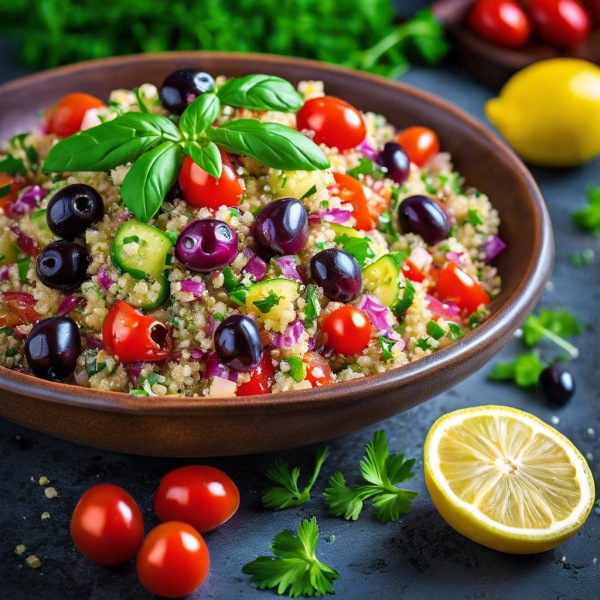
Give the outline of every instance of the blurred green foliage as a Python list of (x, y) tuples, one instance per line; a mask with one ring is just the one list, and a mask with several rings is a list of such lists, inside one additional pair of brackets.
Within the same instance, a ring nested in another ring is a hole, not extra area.
[(429, 64), (437, 64), (447, 51), (443, 29), (426, 8), (409, 21), (397, 26), (391, 0), (2, 0), (0, 4), (0, 31), (5, 35), (17, 37), (21, 43), (21, 61), (29, 67), (44, 68), (83, 60), (130, 53), (184, 50), (251, 51), (307, 57), (396, 77), (406, 70), (410, 59), (417, 58)]

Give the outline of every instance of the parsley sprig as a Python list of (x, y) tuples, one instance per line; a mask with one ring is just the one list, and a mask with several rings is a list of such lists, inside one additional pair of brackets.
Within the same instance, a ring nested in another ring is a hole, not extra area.
[(574, 212), (572, 216), (574, 221), (577, 226), (590, 232), (597, 236), (600, 236), (600, 187), (591, 184), (586, 190), (588, 205), (581, 209)]
[(520, 355), (510, 362), (500, 362), (495, 365), (493, 370), (488, 378), (494, 381), (515, 381), (520, 387), (527, 388), (538, 386), (539, 377), (545, 366), (539, 359), (535, 352), (531, 352)]
[(265, 507), (277, 510), (298, 506), (304, 503), (310, 499), (310, 492), (320, 472), (322, 466), (329, 455), (329, 448), (326, 446), (319, 448), (316, 457), (316, 464), (310, 479), (301, 492), (298, 487), (298, 479), (300, 474), (300, 470), (297, 466), (290, 470), (289, 463), (278, 457), (267, 471), (266, 474), (270, 479), (280, 485), (266, 488), (263, 493), (262, 502)]
[(411, 507), (411, 501), (418, 496), (418, 492), (398, 488), (394, 485), (409, 480), (415, 475), (412, 471), (416, 459), (404, 460), (404, 454), (390, 454), (385, 431), (381, 430), (375, 433), (373, 442), (366, 445), (366, 455), (360, 465), (362, 476), (369, 483), (365, 485), (353, 485), (348, 487), (342, 474), (338, 471), (329, 481), (330, 487), (325, 490), (325, 503), (333, 516), (342, 516), (347, 520), (356, 520), (361, 513), (365, 499), (374, 497), (372, 502), (377, 520), (382, 523), (397, 520), (400, 514), (408, 512)]
[(583, 328), (581, 320), (568, 309), (564, 308), (555, 310), (547, 309), (541, 309), (538, 316), (530, 315), (522, 326), (523, 338), (524, 343), (529, 347), (535, 347), (543, 338), (547, 338), (564, 350), (573, 358), (578, 358), (579, 354), (579, 350), (575, 346), (563, 339), (564, 337), (578, 334), (582, 332)]

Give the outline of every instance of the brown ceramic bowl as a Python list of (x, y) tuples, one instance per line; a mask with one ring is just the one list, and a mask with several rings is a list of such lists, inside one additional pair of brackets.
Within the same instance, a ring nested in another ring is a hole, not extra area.
[(0, 140), (29, 129), (36, 123), (38, 108), (49, 105), (68, 92), (87, 92), (105, 99), (113, 88), (132, 88), (148, 81), (159, 85), (168, 73), (178, 68), (196, 66), (216, 75), (239, 76), (251, 73), (267, 73), (284, 77), (295, 84), (302, 79), (323, 80), (328, 93), (346, 99), (359, 109), (379, 112), (400, 128), (416, 124), (430, 127), (438, 133), (443, 148), (452, 153), (455, 164), (469, 184), (486, 191), (502, 217), (501, 236), (509, 246), (496, 261), (504, 282), (502, 294), (492, 303), (493, 317), (451, 346), (410, 365), (383, 374), (319, 389), (263, 396), (210, 399), (175, 398), (167, 400), (133, 398), (126, 394), (97, 391), (45, 381), (0, 367), (0, 416), (40, 431), (83, 444), (132, 453), (162, 456), (217, 456), (278, 450), (323, 441), (360, 429), (424, 402), (463, 380), (489, 361), (510, 339), (540, 298), (553, 265), (553, 239), (550, 221), (540, 192), (528, 170), (494, 135), (473, 118), (439, 98), (398, 82), (311, 61), (262, 55), (190, 52), (132, 56), (82, 63), (33, 75), (0, 87)]
[(562, 52), (546, 44), (531, 40), (521, 48), (513, 49), (503, 48), (483, 40), (471, 31), (466, 21), (467, 14), (476, 0), (437, 0), (432, 6), (432, 10), (436, 16), (444, 25), (455, 43), (457, 53), (464, 67), (479, 79), (490, 86), (498, 89), (516, 72), (538, 61), (560, 57), (577, 58), (600, 64), (600, 27), (596, 26), (587, 39), (579, 46), (571, 52)]

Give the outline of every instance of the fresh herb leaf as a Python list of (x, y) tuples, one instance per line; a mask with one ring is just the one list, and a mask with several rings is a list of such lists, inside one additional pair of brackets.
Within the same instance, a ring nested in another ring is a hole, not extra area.
[(134, 390), (130, 390), (129, 395), (134, 396), (149, 396), (149, 393), (146, 391), (145, 390), (133, 389)]
[(221, 313), (215, 313), (214, 312), (213, 317), (216, 321), (221, 322), (225, 319), (225, 315)]
[(231, 292), (229, 294), (229, 298), (234, 302), (242, 306), (246, 306), (246, 302), (248, 294), (248, 288), (240, 285)]
[(390, 236), (395, 239), (397, 238), (396, 232), (394, 230), (393, 224), (392, 217), (389, 211), (386, 211), (379, 215), (377, 225), (377, 229), (381, 232)]
[(0, 334), (2, 334), (8, 337), (8, 336), (13, 337), (18, 340), (18, 337), (14, 328), (4, 327), (0, 329)]
[(418, 347), (424, 351), (430, 350), (434, 350), (430, 345), (426, 339), (420, 338), (417, 342), (417, 347)]
[(300, 199), (301, 200), (302, 200), (314, 194), (317, 190), (316, 185), (314, 185), (308, 190), (307, 190)]
[(587, 248), (580, 252), (575, 252), (570, 254), (570, 260), (573, 265), (577, 267), (588, 266), (594, 262), (594, 252), (591, 248)]
[(147, 113), (149, 112), (147, 107), (146, 106), (142, 97), (142, 94), (139, 87), (135, 87), (132, 91), (136, 97), (137, 103), (139, 108), (142, 113)]
[(474, 329), (483, 323), (489, 313), (489, 309), (484, 308), (471, 314), (468, 319), (468, 323), (472, 330)]
[(16, 356), (18, 354), (18, 350), (15, 348), (6, 348), (5, 353), (6, 357), (8, 358)]
[(414, 301), (415, 291), (414, 285), (412, 283), (409, 279), (405, 278), (404, 291), (403, 295), (399, 302), (393, 307), (393, 312), (396, 317), (402, 314), (408, 310)]
[(245, 108), (250, 110), (265, 111), (298, 112), (303, 104), (303, 98), (294, 88), (292, 84), (281, 78), (270, 75), (256, 74), (228, 80), (218, 91), (219, 98), (223, 104), (235, 107)]
[(318, 527), (315, 517), (309, 521), (304, 519), (299, 527), (297, 536), (287, 529), (276, 536), (269, 546), (270, 550), (277, 556), (262, 556), (243, 566), (242, 572), (253, 576), (253, 580), (258, 589), (277, 588), (277, 593), (281, 595), (288, 591), (289, 596), (293, 598), (300, 596), (324, 596), (328, 594), (334, 594), (333, 581), (340, 577), (337, 571), (319, 561), (316, 557), (315, 552), (318, 539)]
[(157, 213), (168, 191), (177, 180), (184, 160), (183, 151), (180, 145), (167, 141), (141, 156), (133, 165), (125, 177), (121, 190), (121, 195), (124, 203), (137, 219), (146, 223)]
[(365, 175), (369, 174), (379, 179), (383, 178), (384, 174), (380, 169), (376, 167), (371, 159), (367, 158), (359, 158), (359, 166), (349, 170), (347, 174), (351, 176), (356, 179), (359, 179), (359, 175)]
[(520, 387), (528, 388), (529, 387), (538, 386), (539, 376), (546, 366), (540, 362), (536, 352), (519, 355), (513, 362), (505, 363), (501, 362), (495, 365), (493, 370), (488, 378), (494, 381), (510, 381), (514, 380)]
[(276, 294), (273, 290), (269, 290), (268, 296), (260, 300), (253, 301), (252, 305), (253, 304), (261, 313), (266, 314), (276, 305), (281, 301), (281, 297)]
[(436, 189), (432, 184), (432, 179), (431, 175), (427, 173), (423, 173), (421, 176), (421, 180), (423, 183), (425, 187), (425, 189), (428, 194), (434, 195), (438, 194)]
[(402, 267), (403, 263), (407, 260), (408, 256), (406, 253), (398, 251), (397, 251), (389, 253), (390, 257), (394, 260), (399, 267)]
[(450, 332), (449, 333), (449, 340), (454, 341), (465, 335), (465, 333), (462, 329), (461, 327), (454, 323), (450, 322), (448, 324)]
[(23, 161), (15, 158), (11, 156), (7, 156), (0, 161), (0, 173), (8, 174), (9, 175), (14, 176), (18, 174), (22, 175), (26, 175), (27, 170)]
[(31, 133), (24, 133), (16, 135), (11, 138), (10, 142), (13, 147), (16, 147), (17, 142), (25, 152), (28, 159), (31, 165), (38, 165), (39, 157), (37, 152), (33, 146), (25, 144), (25, 140)]
[(23, 283), (27, 282), (27, 274), (29, 269), (30, 261), (29, 257), (25, 257), (17, 260), (17, 264), (18, 274), (20, 279)]
[(240, 212), (238, 208), (236, 207), (231, 207), (229, 208), (230, 216), (233, 217), (238, 217), (240, 216)]
[(234, 275), (232, 270), (229, 265), (222, 270), (222, 274), (224, 278), (223, 288), (228, 292), (232, 292), (238, 284), (239, 278)]
[(218, 180), (221, 176), (222, 170), (222, 159), (221, 154), (217, 146), (212, 141), (203, 147), (196, 142), (185, 142), (183, 145), (184, 150), (188, 153), (194, 162), (203, 170), (211, 176)]
[(437, 340), (441, 339), (446, 333), (444, 329), (438, 324), (434, 320), (430, 320), (427, 325), (426, 330), (428, 335), (434, 339)]
[(248, 156), (276, 169), (289, 170), (323, 170), (329, 168), (329, 161), (317, 145), (301, 133), (278, 123), (265, 123), (250, 119), (240, 119), (225, 124), (217, 128), (207, 130), (208, 139), (216, 143), (227, 151)]
[(313, 327), (321, 311), (321, 307), (318, 298), (315, 285), (307, 285), (307, 296), (306, 305), (304, 309), (305, 316), (306, 316), (304, 324), (306, 329)]
[[(464, 185), (465, 179), (457, 172), (453, 172), (453, 178), (451, 184), (453, 191), (457, 194), (462, 194), (462, 186)], [(481, 195), (481, 192), (476, 192), (477, 196)]]
[(600, 236), (600, 187), (591, 184), (586, 190), (588, 205), (572, 214), (573, 220), (577, 226), (590, 232), (597, 236)]
[(566, 308), (554, 310), (546, 309), (541, 309), (538, 316), (530, 315), (522, 326), (523, 338), (524, 343), (529, 347), (535, 346), (544, 338), (549, 339), (570, 354), (572, 358), (577, 358), (580, 350), (562, 338), (578, 334), (582, 332), (583, 326), (580, 319)]
[(478, 211), (473, 209), (469, 209), (467, 212), (468, 221), (470, 222), (473, 227), (475, 227), (478, 225), (483, 225), (483, 222), (479, 215)]
[(366, 237), (351, 237), (344, 233), (335, 237), (335, 243), (340, 244), (344, 250), (355, 257), (361, 269), (364, 268), (367, 259), (371, 259), (375, 257), (375, 253), (374, 252), (369, 244), (370, 239)]
[(382, 353), (384, 360), (389, 360), (394, 358), (392, 351), (393, 346), (396, 344), (396, 341), (390, 339), (384, 336), (380, 336), (379, 339), (380, 345), (382, 349)]
[(398, 488), (394, 485), (408, 480), (416, 475), (412, 472), (416, 459), (404, 461), (404, 454), (390, 454), (385, 431), (377, 431), (374, 436), (373, 442), (366, 445), (366, 456), (360, 464), (361, 473), (369, 485), (358, 485), (346, 486), (343, 475), (338, 472), (329, 481), (331, 487), (327, 488), (324, 493), (325, 503), (329, 508), (330, 514), (334, 516), (342, 516), (347, 520), (356, 520), (362, 511), (364, 500), (374, 496), (373, 503), (377, 520), (382, 523), (397, 520), (400, 515), (409, 511), (411, 507), (411, 501), (418, 496), (418, 492)]
[(277, 510), (301, 505), (310, 499), (310, 492), (320, 472), (322, 466), (329, 454), (329, 448), (326, 446), (319, 448), (317, 454), (315, 467), (312, 476), (302, 492), (299, 490), (297, 482), (301, 470), (297, 466), (291, 471), (288, 462), (276, 457), (274, 464), (266, 471), (266, 476), (279, 485), (275, 487), (269, 487), (264, 490), (262, 502), (265, 507)]
[(1, 187), (0, 188), (0, 198), (2, 198), (10, 193), (11, 193), (12, 184), (10, 183), (6, 185)]
[(290, 371), (287, 373), (297, 382), (302, 382), (306, 377), (306, 366), (302, 360), (302, 358), (297, 356), (291, 356), (284, 359), (284, 362), (288, 363), (290, 367)]
[(182, 114), (179, 124), (180, 131), (189, 139), (193, 141), (200, 139), (202, 133), (209, 128), (218, 117), (221, 107), (219, 97), (213, 93), (204, 93), (192, 101)]

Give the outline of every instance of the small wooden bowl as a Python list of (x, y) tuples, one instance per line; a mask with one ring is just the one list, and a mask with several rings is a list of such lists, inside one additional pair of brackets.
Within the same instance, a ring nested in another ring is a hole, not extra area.
[(382, 374), (322, 388), (269, 395), (218, 399), (184, 398), (143, 398), (49, 382), (0, 367), (0, 416), (57, 437), (84, 444), (131, 453), (161, 456), (218, 456), (280, 450), (336, 438), (382, 420), (436, 396), (480, 369), (508, 342), (541, 297), (553, 265), (553, 240), (550, 220), (537, 185), (524, 165), (503, 143), (475, 119), (439, 98), (399, 82), (312, 61), (264, 55), (189, 52), (139, 55), (81, 63), (32, 75), (0, 87), (0, 141), (29, 129), (37, 122), (37, 109), (50, 105), (68, 92), (86, 92), (105, 99), (113, 88), (133, 88), (147, 81), (159, 85), (171, 71), (189, 66), (233, 77), (254, 73), (266, 73), (286, 78), (296, 85), (301, 80), (323, 80), (328, 93), (345, 99), (361, 110), (383, 114), (398, 128), (419, 124), (436, 130), (444, 150), (452, 153), (454, 164), (470, 184), (488, 193), (502, 220), (500, 235), (508, 247), (495, 262), (503, 279), (502, 293), (492, 303), (493, 316), (485, 323), (450, 346), (416, 362)]
[(431, 7), (434, 14), (445, 26), (453, 41), (460, 60), (467, 70), (486, 84), (498, 89), (516, 72), (536, 62), (547, 59), (562, 57), (585, 59), (600, 65), (600, 28), (594, 29), (588, 38), (573, 52), (561, 52), (551, 46), (531, 41), (521, 48), (513, 50), (500, 47), (483, 40), (471, 31), (466, 21), (467, 14), (476, 0), (438, 0)]

